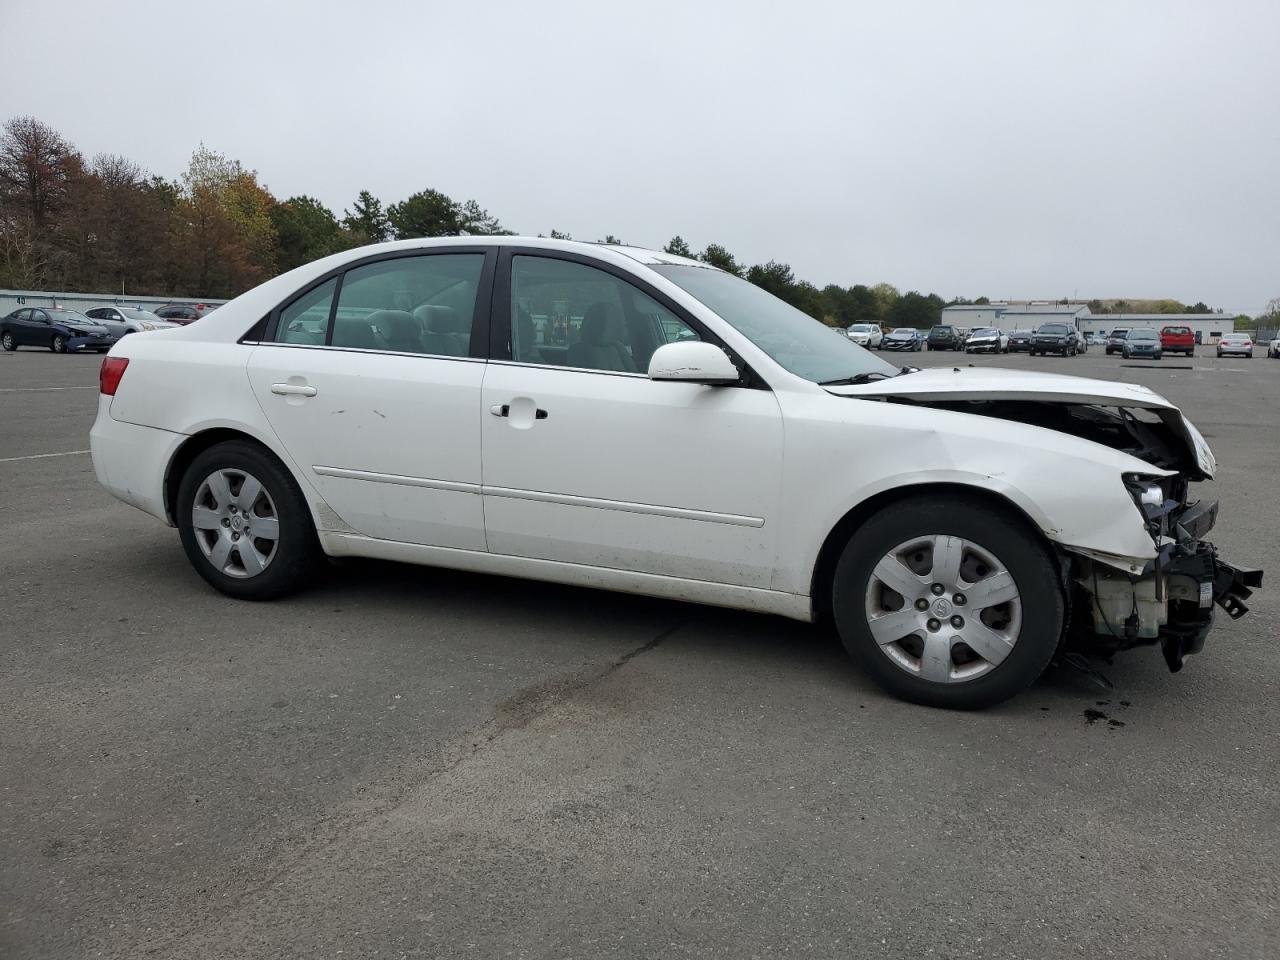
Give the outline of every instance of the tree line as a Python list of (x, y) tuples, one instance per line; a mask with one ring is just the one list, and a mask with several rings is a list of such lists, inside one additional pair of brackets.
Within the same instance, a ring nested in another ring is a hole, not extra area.
[[(457, 235), (496, 235), (513, 233), (475, 200), (458, 201), (435, 189), (425, 189), (390, 205), (363, 189), (339, 215), (315, 198), (299, 194), (278, 200), (252, 169), (201, 144), (180, 176), (172, 180), (149, 172), (129, 158), (112, 153), (86, 157), (54, 129), (32, 116), (8, 119), (0, 133), (0, 288), (93, 291), (169, 296), (233, 297), (270, 277), (332, 253), (384, 240)], [(663, 249), (671, 253), (696, 258), (742, 277), (834, 327), (864, 323), (925, 328), (938, 324), (945, 305), (970, 301), (914, 291), (903, 293), (889, 283), (818, 286), (796, 278), (789, 264), (773, 260), (755, 265), (741, 264), (725, 246), (712, 242), (697, 252), (678, 234)], [(1117, 303), (1096, 301), (1099, 312), (1123, 312)], [(1188, 309), (1175, 301), (1158, 301), (1175, 313)], [(551, 229), (552, 238), (572, 239), (567, 232)], [(610, 233), (601, 242), (622, 243)]]

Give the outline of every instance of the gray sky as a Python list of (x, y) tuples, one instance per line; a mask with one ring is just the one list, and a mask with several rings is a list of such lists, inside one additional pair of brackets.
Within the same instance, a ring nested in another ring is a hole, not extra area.
[(278, 198), (307, 192), (340, 212), (363, 187), (390, 203), (427, 186), (479, 202), (520, 233), (566, 230), (581, 240), (616, 234), (628, 242), (657, 247), (679, 232), (697, 249), (717, 241), (748, 263), (779, 258), (815, 284), (886, 281), (948, 297), (1168, 296), (1256, 314), (1280, 290), (1280, 4), (1273, 0), (1197, 2), (961, 2), (791, 3), (539, 2), (185, 2), (0, 0), (5, 50), (0, 117), (29, 112), (52, 124), (86, 153), (122, 152), (163, 176), (177, 176), (200, 140), (254, 168)]

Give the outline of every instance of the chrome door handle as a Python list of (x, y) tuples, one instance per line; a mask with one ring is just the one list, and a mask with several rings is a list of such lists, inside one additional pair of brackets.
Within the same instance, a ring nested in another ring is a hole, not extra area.
[(312, 397), (316, 396), (318, 391), (315, 387), (308, 385), (289, 383), (273, 383), (270, 389), (273, 394), (284, 396), (293, 396)]

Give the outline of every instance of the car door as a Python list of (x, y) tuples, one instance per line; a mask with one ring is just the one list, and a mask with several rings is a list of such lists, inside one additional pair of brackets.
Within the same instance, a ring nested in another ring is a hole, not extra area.
[(6, 320), (6, 327), (11, 334), (16, 345), (29, 344), (31, 322), (30, 318), (32, 312), (31, 308), (22, 308), (12, 313)]
[(386, 254), (368, 259), (327, 276), (275, 310), (248, 363), (249, 380), (260, 405), (288, 453), (346, 525), (368, 537), (480, 551), (485, 549), (481, 496), (480, 400), (494, 253), (475, 246)]
[(52, 321), (48, 313), (38, 308), (34, 308), (31, 312), (29, 321), (24, 324), (25, 330), (24, 344), (36, 346), (49, 346), (53, 337)]
[(764, 385), (720, 386), (650, 381), (645, 374), (650, 354), (665, 341), (715, 338), (657, 291), (617, 267), (577, 255), (507, 249), (502, 253), (495, 292), (493, 345), (483, 388), (484, 512), (488, 549), (495, 553), (755, 587), (768, 587), (773, 573), (783, 435), (779, 404)]

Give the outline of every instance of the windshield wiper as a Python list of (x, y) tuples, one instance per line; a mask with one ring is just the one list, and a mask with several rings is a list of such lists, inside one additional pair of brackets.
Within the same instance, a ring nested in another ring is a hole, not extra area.
[(819, 382), (820, 386), (854, 385), (866, 383), (879, 379), (888, 379), (907, 371), (905, 367), (900, 373), (889, 374), (879, 371), (865, 372), (850, 376), (827, 381)]

